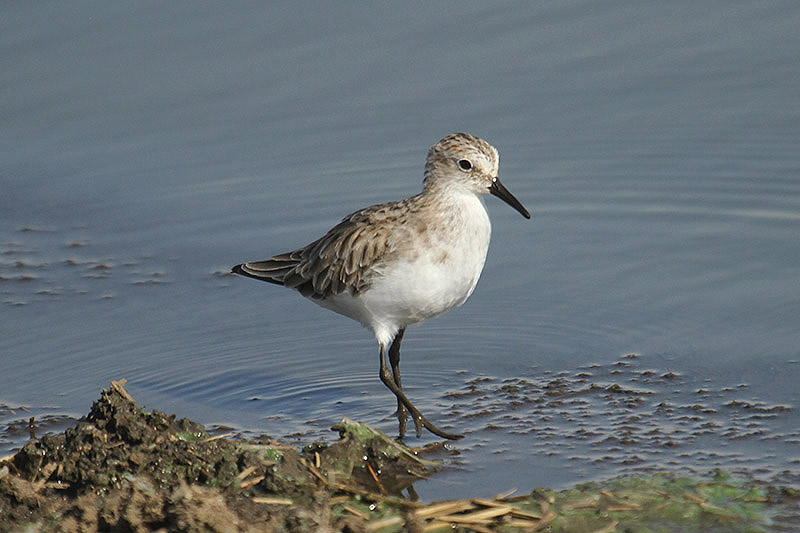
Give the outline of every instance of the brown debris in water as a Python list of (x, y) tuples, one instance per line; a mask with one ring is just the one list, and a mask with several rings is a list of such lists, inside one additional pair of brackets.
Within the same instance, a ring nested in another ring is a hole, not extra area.
[[(35, 529), (41, 531), (80, 531), (113, 530), (138, 531), (308, 531), (322, 528), (331, 531), (373, 531), (394, 526), (419, 530), (440, 523), (441, 514), (429, 510), (414, 514), (425, 506), (402, 497), (402, 491), (437, 469), (437, 464), (420, 459), (411, 450), (363, 424), (344, 419), (333, 428), (340, 432), (340, 440), (333, 445), (313, 444), (299, 453), (295, 448), (274, 442), (243, 442), (228, 440), (229, 435), (209, 436), (202, 425), (157, 411), (145, 412), (124, 388), (125, 380), (114, 381), (83, 419), (60, 435), (48, 435), (29, 441), (18, 453), (0, 461), (0, 531)], [(501, 512), (474, 514), (481, 506), (473, 503), (448, 515), (455, 523), (481, 525)]]
[(668, 477), (612, 481), (602, 486), (589, 485), (557, 493), (542, 489), (515, 497), (513, 491), (491, 497), (425, 504), (402, 497), (405, 489), (413, 496), (412, 483), (438, 469), (438, 464), (420, 459), (414, 451), (366, 425), (346, 419), (335, 426), (341, 440), (331, 445), (316, 443), (300, 451), (274, 441), (248, 442), (229, 440), (228, 435), (209, 436), (202, 425), (157, 411), (147, 412), (137, 406), (121, 380), (104, 390), (86, 417), (60, 435), (48, 435), (30, 441), (15, 455), (0, 459), (0, 531), (80, 532), (85, 531), (209, 531), (213, 532), (286, 531), (366, 532), (371, 531), (536, 531), (540, 530), (612, 532), (618, 527), (633, 530), (651, 523), (681, 523), (692, 509), (691, 522), (713, 532), (721, 524), (728, 531), (757, 531), (761, 521), (757, 514), (766, 501), (763, 490), (737, 486), (725, 478), (706, 484)]

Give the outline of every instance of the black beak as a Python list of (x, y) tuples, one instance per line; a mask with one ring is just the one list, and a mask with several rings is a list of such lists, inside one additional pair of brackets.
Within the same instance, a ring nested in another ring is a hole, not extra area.
[(512, 195), (502, 184), (499, 179), (500, 178), (494, 177), (492, 183), (488, 191), (493, 195), (499, 198), (515, 209), (527, 219), (531, 218), (530, 214), (517, 198)]

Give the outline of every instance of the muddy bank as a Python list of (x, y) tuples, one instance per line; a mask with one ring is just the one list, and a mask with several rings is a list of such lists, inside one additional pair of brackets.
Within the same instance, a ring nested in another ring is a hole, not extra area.
[[(471, 531), (761, 531), (776, 525), (770, 520), (794, 501), (790, 492), (735, 481), (722, 474), (702, 482), (667, 475), (616, 480), (601, 484), (586, 484), (561, 492), (538, 489), (531, 493), (427, 504), (414, 501), (413, 482), (434, 474), (440, 465), (422, 458), (426, 450), (411, 450), (365, 425), (345, 419), (335, 427), (341, 437), (335, 444), (313, 443), (300, 450), (271, 441), (243, 442), (208, 435), (203, 425), (157, 411), (144, 412), (124, 388), (124, 381), (112, 383), (83, 419), (63, 433), (30, 440), (17, 454), (0, 461), (0, 531), (411, 531), (460, 530)], [(783, 523), (792, 523), (792, 517), (780, 516)]]

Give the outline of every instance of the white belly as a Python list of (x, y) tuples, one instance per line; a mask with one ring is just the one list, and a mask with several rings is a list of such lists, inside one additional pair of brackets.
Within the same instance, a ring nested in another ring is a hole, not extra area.
[(471, 196), (462, 200), (457, 217), (449, 221), (446, 231), (430, 231), (428, 239), (412, 239), (408, 251), (385, 265), (374, 279), (369, 289), (357, 297), (345, 293), (316, 303), (361, 322), (374, 332), (379, 342), (389, 342), (399, 329), (443, 313), (456, 306), (463, 304), (474, 290), (484, 265), (490, 239), (491, 227), (483, 202), (477, 197)]

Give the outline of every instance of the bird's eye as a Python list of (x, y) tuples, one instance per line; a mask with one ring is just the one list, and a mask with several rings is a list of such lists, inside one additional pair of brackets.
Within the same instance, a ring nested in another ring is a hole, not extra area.
[(465, 159), (461, 159), (457, 163), (460, 169), (464, 171), (468, 171), (472, 169), (472, 164), (469, 160)]

